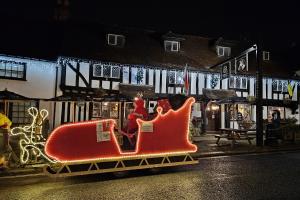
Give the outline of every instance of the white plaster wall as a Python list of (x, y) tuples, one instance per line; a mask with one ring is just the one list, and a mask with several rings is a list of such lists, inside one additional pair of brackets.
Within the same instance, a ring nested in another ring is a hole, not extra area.
[(254, 96), (255, 94), (255, 86), (254, 88), (255, 79), (254, 78), (250, 78), (250, 89), (249, 94), (250, 96)]
[(191, 94), (196, 94), (196, 88), (197, 80), (196, 82), (197, 78), (197, 73), (191, 73)]
[(174, 87), (168, 87), (168, 92), (169, 94), (173, 94), (174, 92)]
[(198, 90), (199, 94), (203, 94), (203, 91), (202, 91), (204, 87), (205, 83), (204, 85), (205, 77), (204, 79), (204, 74), (200, 73), (198, 75), (198, 88), (199, 92)]
[(268, 106), (263, 106), (263, 110), (262, 115), (263, 113), (263, 119), (267, 119), (268, 118), (267, 107)]
[(129, 82), (129, 67), (123, 67), (123, 83), (128, 84)]
[(272, 79), (268, 79), (267, 84), (268, 92), (267, 97), (268, 99), (272, 99)]
[(162, 79), (160, 80), (162, 80), (161, 89), (161, 93), (166, 93), (166, 85), (167, 71), (166, 70), (162, 70), (162, 74), (160, 75), (162, 75)]
[(222, 81), (222, 89), (228, 89), (228, 78), (224, 79)]
[(148, 72), (149, 76), (149, 80), (148, 78), (149, 82), (149, 85), (153, 85), (153, 81), (154, 83), (153, 78), (154, 74), (154, 70), (150, 69), (149, 70), (149, 74)]
[[(83, 63), (80, 63), (80, 70), (79, 70), (82, 75), (83, 75), (87, 82), (89, 82), (89, 63), (85, 62), (81, 62)], [(82, 87), (86, 87), (86, 86), (80, 77), (79, 78), (79, 86)]]
[(218, 80), (217, 84), (214, 89), (220, 89), (220, 76), (218, 76)]
[(113, 80), (112, 85), (112, 90), (119, 90), (119, 82), (114, 82)]
[[(4, 60), (27, 63), (26, 81), (17, 80), (1, 79), (0, 77), (0, 90), (4, 90), (6, 88), (8, 90), (27, 97), (34, 98), (48, 99), (54, 97), (55, 89), (56, 67), (57, 66), (56, 62), (52, 62), (42, 61), (30, 59), (20, 58), (5, 56), (0, 56), (0, 60)], [(60, 72), (58, 79), (60, 82)], [(58, 94), (62, 91), (58, 90)], [(59, 70), (60, 71), (60, 67)]]
[(210, 85), (211, 79), (212, 78), (210, 74), (207, 74), (206, 83), (206, 88), (210, 89), (211, 87), (211, 83)]
[(155, 70), (155, 93), (159, 93), (160, 91), (160, 70)]
[(292, 85), (296, 84), (295, 85), (294, 91), (292, 99), (293, 101), (297, 101), (297, 92), (298, 94), (297, 87), (297, 82), (294, 81), (293, 80)]
[(92, 88), (99, 88), (100, 81), (98, 80), (92, 80), (92, 85), (91, 83)]
[(263, 93), (263, 99), (266, 99), (267, 98), (266, 89), (266, 83), (267, 83), (266, 79), (263, 79), (262, 83)]
[[(67, 86), (76, 86), (76, 74), (67, 64), (66, 67), (66, 77), (65, 82)], [(76, 67), (76, 62), (74, 61), (70, 61), (70, 63), (75, 69)]]

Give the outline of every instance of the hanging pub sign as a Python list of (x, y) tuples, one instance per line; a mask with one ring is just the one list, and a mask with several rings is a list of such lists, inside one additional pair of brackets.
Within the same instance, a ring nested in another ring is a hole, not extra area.
[(245, 55), (244, 55), (240, 57), (235, 60), (236, 70), (238, 72), (243, 72), (248, 71), (248, 60), (247, 56), (248, 57), (246, 53)]
[(226, 62), (228, 63), (224, 63), (221, 67), (222, 68), (221, 79), (225, 79), (229, 77), (229, 70), (231, 66), (231, 62)]

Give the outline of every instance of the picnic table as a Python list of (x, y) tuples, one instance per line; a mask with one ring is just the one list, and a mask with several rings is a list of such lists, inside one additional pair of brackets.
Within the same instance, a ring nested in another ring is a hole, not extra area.
[(217, 138), (216, 144), (220, 145), (219, 144), (219, 142), (221, 138), (226, 138), (224, 139), (230, 140), (232, 141), (231, 145), (232, 147), (236, 144), (237, 140), (248, 140), (248, 141), (251, 146), (251, 140), (255, 138), (248, 135), (248, 131), (254, 131), (251, 129), (243, 129), (225, 128), (220, 128), (220, 134), (215, 135), (215, 138)]

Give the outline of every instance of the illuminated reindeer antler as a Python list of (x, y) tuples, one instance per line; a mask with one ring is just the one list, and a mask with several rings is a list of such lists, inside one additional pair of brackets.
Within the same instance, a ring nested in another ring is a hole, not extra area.
[(32, 107), (28, 109), (28, 114), (32, 117), (32, 121), (31, 125), (22, 127), (16, 127), (12, 129), (11, 129), (10, 133), (12, 136), (16, 136), (20, 135), (24, 137), (25, 138), (20, 139), (19, 144), (21, 150), (20, 159), (21, 163), (25, 164), (29, 162), (30, 152), (31, 149), (33, 153), (36, 157), (41, 157), (52, 163), (53, 163), (57, 162), (48, 157), (43, 151), (45, 144), (45, 140), (46, 140), (42, 135), (42, 129), (43, 129), (42, 125), (43, 121), (47, 118), (48, 114), (47, 110), (43, 109), (39, 112), (37, 108), (33, 107)]

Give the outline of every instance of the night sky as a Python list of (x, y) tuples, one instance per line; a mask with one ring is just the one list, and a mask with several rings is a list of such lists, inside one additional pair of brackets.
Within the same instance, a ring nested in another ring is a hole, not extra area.
[[(300, 11), (296, 1), (268, 1), (263, 3), (259, 1), (199, 1), (110, 1), (88, 1), (70, 0), (70, 5), (71, 21), (86, 23), (114, 24), (118, 25), (163, 31), (167, 31), (171, 30), (178, 33), (191, 34), (214, 37), (223, 37), (228, 39), (232, 39), (251, 38), (249, 39), (261, 38), (268, 47), (276, 49), (278, 46), (282, 49), (299, 49), (300, 41), (300, 32), (299, 27)], [(53, 11), (57, 1), (16, 1), (12, 0), (1, 3), (0, 12), (0, 21), (2, 25), (2, 32), (12, 43), (17, 42), (13, 40), (17, 34), (11, 32), (16, 30), (13, 28), (4, 28), (21, 26), (24, 30), (24, 24), (48, 24), (53, 18)]]

